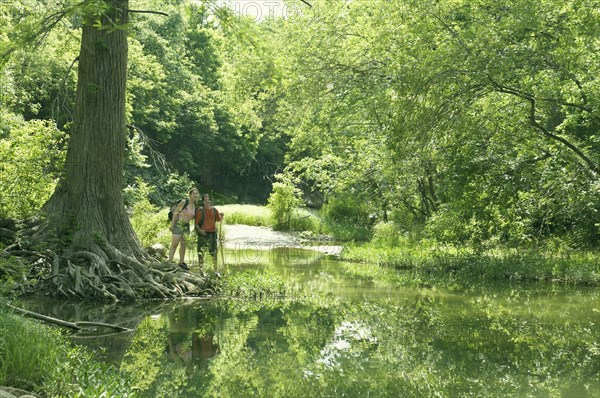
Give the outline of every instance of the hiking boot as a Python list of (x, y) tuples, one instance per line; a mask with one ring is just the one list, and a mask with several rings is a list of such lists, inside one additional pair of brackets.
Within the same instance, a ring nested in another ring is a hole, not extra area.
[(185, 270), (189, 270), (191, 268), (185, 263), (183, 262), (178, 264), (179, 266), (180, 267)]

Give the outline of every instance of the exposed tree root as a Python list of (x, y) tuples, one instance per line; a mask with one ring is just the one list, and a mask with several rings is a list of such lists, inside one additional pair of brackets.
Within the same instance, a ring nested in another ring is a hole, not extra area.
[(199, 296), (214, 292), (213, 281), (204, 276), (177, 269), (172, 264), (154, 263), (144, 265), (136, 260), (120, 255), (118, 261), (110, 260), (90, 251), (77, 251), (66, 259), (47, 249), (44, 253), (28, 250), (11, 250), (3, 252), (18, 260), (19, 265), (13, 264), (11, 269), (6, 271), (15, 274), (20, 270), (22, 283), (18, 284), (25, 292), (55, 296), (67, 299), (115, 301), (134, 301), (144, 299), (170, 299), (188, 296)]
[[(13, 233), (5, 248), (0, 254), (3, 259), (3, 267), (0, 267), (0, 279), (10, 280), (14, 281), (14, 288), (25, 294), (44, 295), (67, 299), (88, 300), (100, 300), (110, 302), (150, 299), (165, 299), (212, 294), (216, 290), (215, 281), (205, 276), (182, 270), (172, 264), (160, 263), (141, 251), (135, 242), (128, 241), (119, 248), (95, 234), (93, 240), (77, 243), (71, 241), (70, 245), (61, 247), (61, 232), (48, 226), (53, 224), (42, 223), (37, 219), (25, 221), (25, 227)], [(56, 246), (48, 245), (48, 241), (57, 242)]]

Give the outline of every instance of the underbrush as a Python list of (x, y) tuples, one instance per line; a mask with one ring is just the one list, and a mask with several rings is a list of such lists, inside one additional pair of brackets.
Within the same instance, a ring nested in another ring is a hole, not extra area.
[(43, 397), (132, 397), (133, 393), (128, 390), (128, 382), (115, 367), (95, 361), (93, 354), (83, 348), (72, 345), (58, 330), (6, 312), (0, 312), (0, 385), (13, 387), (35, 392)]

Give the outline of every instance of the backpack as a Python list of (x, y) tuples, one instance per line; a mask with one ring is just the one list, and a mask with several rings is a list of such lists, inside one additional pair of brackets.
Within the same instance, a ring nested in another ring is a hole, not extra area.
[[(180, 201), (179, 201), (169, 209), (168, 216), (168, 220), (169, 222), (172, 221), (174, 213)], [(184, 205), (182, 209), (182, 210), (186, 208), (188, 206), (189, 202), (189, 198), (186, 198), (185, 201)]]

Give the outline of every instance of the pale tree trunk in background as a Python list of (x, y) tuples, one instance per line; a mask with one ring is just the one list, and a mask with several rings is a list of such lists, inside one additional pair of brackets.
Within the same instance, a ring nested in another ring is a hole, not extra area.
[(99, 255), (105, 259), (120, 260), (133, 257), (141, 261), (144, 257), (140, 245), (127, 216), (122, 196), (124, 155), (126, 140), (125, 100), (128, 47), (126, 31), (128, 0), (108, 0), (111, 9), (102, 16), (102, 28), (94, 27), (91, 17), (83, 27), (74, 118), (67, 152), (65, 177), (43, 210), (46, 222), (39, 234), (46, 242), (49, 238), (64, 239), (68, 245), (67, 253), (82, 250), (89, 251)]

